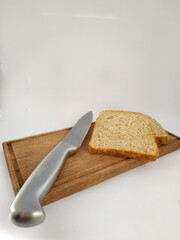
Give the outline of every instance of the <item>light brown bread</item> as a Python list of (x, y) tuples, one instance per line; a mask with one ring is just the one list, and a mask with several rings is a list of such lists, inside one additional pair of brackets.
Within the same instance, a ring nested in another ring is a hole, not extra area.
[(158, 148), (155, 139), (154, 133), (152, 127), (148, 118), (144, 115), (140, 113), (129, 112), (123, 111), (102, 111), (96, 121), (95, 125), (89, 145), (89, 152), (100, 154), (122, 156), (128, 158), (134, 158), (142, 160), (153, 161), (157, 159), (158, 155)]
[(149, 116), (147, 116), (149, 119), (151, 123), (153, 131), (154, 131), (156, 142), (162, 144), (167, 144), (169, 141), (169, 136), (168, 134), (163, 128), (160, 124), (160, 123), (156, 121), (156, 120)]

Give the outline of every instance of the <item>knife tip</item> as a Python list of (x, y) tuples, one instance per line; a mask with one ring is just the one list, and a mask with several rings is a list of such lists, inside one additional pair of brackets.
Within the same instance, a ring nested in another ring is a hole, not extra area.
[(93, 114), (92, 110), (86, 113), (88, 114), (85, 115), (89, 115), (92, 119), (93, 118)]

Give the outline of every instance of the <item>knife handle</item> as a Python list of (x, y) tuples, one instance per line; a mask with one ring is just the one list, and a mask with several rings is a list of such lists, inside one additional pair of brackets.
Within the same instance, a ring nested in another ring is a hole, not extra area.
[(41, 162), (32, 173), (23, 185), (16, 196), (11, 206), (10, 211), (11, 209), (10, 215), (11, 221), (16, 225), (22, 227), (29, 227), (37, 225), (43, 222), (45, 218), (45, 213), (40, 203), (43, 198), (49, 191), (56, 179), (63, 165), (66, 158), (77, 151), (77, 149), (79, 148), (64, 141), (61, 141)]

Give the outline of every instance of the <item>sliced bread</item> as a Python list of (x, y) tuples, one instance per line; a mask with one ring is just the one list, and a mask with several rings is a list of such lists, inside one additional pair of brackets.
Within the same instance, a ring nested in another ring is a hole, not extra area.
[(157, 159), (158, 155), (158, 148), (155, 139), (154, 133), (152, 127), (148, 118), (144, 114), (132, 112), (122, 111), (102, 111), (96, 121), (89, 145), (89, 151), (93, 153), (109, 155), (122, 156), (128, 158), (134, 158), (142, 160), (153, 161)]
[(147, 116), (149, 119), (151, 123), (153, 131), (154, 131), (156, 142), (162, 144), (167, 144), (169, 141), (169, 136), (168, 134), (163, 128), (160, 124), (160, 123), (156, 121), (156, 120), (149, 116)]

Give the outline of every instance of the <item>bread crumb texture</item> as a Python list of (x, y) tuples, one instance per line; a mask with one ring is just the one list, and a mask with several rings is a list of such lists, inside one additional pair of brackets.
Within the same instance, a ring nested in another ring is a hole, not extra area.
[(128, 158), (135, 158), (143, 160), (152, 161), (156, 160), (158, 156), (158, 148), (155, 139), (154, 133), (152, 127), (148, 118), (146, 115), (140, 113), (121, 111), (102, 111), (96, 121), (95, 125), (89, 145), (89, 152), (100, 154), (122, 156)]

